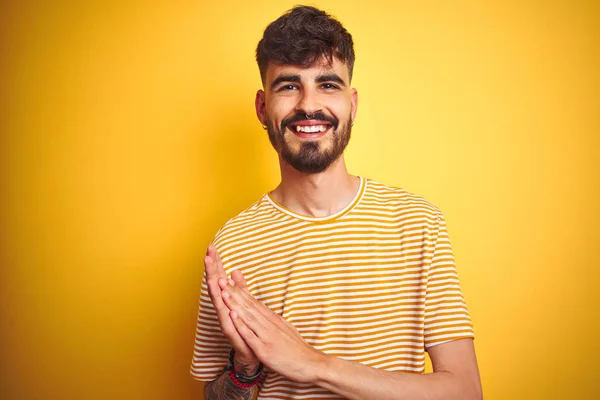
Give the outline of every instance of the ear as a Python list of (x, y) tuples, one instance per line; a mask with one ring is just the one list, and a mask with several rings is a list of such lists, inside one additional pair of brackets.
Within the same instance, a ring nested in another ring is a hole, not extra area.
[(259, 120), (264, 127), (266, 124), (266, 115), (265, 108), (266, 110), (265, 99), (265, 92), (262, 90), (258, 90), (256, 94), (255, 100), (255, 104), (256, 114)]
[(353, 122), (356, 116), (358, 104), (358, 94), (357, 89), (353, 88), (351, 90), (351, 122)]

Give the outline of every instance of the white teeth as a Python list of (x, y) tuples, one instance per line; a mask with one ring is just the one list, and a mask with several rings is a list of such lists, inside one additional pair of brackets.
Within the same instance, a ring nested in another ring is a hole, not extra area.
[(316, 125), (306, 126), (296, 125), (296, 131), (298, 132), (309, 133), (324, 132), (328, 128), (324, 125)]

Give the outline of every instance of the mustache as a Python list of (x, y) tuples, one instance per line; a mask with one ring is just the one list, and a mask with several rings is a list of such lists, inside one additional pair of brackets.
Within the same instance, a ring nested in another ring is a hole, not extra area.
[(317, 112), (309, 114), (302, 112), (298, 112), (293, 116), (284, 119), (281, 124), (281, 131), (283, 135), (286, 127), (290, 124), (301, 121), (312, 120), (326, 121), (332, 124), (336, 130), (340, 122), (337, 118), (328, 116), (321, 112)]

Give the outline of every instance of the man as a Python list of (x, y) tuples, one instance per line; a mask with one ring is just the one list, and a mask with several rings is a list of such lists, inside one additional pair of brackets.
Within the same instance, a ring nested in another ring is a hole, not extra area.
[[(350, 88), (354, 59), (352, 36), (334, 19), (316, 8), (297, 6), (269, 25), (257, 47), (257, 58), (264, 89), (258, 91), (255, 104), (257, 115), (279, 156), (282, 181), (278, 187), (230, 221), (218, 233), (205, 258), (206, 276), (203, 285), (192, 369), (193, 377), (206, 381), (205, 399), (251, 399), (258, 392), (258, 399), (481, 399), (480, 381), (472, 341), (472, 327), (460, 288), (443, 215), (436, 207), (419, 196), (347, 173), (343, 152), (348, 143), (358, 101), (357, 90)], [(425, 351), (431, 356), (434, 373), (423, 375)]]

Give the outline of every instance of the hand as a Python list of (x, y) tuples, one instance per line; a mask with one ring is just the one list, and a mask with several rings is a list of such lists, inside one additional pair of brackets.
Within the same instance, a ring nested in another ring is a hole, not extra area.
[[(244, 370), (245, 374), (249, 374), (258, 366), (259, 361), (253, 351), (244, 341), (235, 328), (229, 315), (230, 311), (224, 303), (221, 296), (221, 290), (218, 283), (219, 279), (228, 279), (217, 251), (215, 247), (211, 244), (208, 248), (206, 257), (204, 258), (206, 278), (209, 294), (218, 318), (221, 330), (230, 342), (235, 350), (236, 371)], [(241, 273), (234, 271), (231, 277), (236, 280), (230, 280), (232, 284), (242, 289), (247, 290), (245, 279)]]
[(241, 337), (250, 347), (262, 363), (279, 374), (297, 382), (315, 382), (317, 378), (317, 372), (326, 360), (327, 356), (309, 345), (292, 325), (284, 319), (276, 314), (255, 298), (246, 289), (223, 278), (219, 280), (219, 285), (222, 290), (221, 297), (228, 308), (231, 310), (229, 314), (237, 331)]

